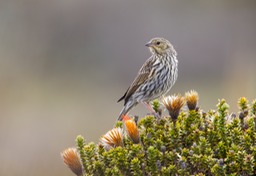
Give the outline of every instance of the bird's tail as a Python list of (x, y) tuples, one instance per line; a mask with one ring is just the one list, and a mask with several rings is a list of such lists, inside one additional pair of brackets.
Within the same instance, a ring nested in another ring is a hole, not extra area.
[(127, 112), (128, 111), (124, 108), (126, 107), (124, 106), (119, 115), (118, 120), (118, 121), (122, 121), (123, 117)]
[(137, 103), (133, 103), (127, 102), (121, 111), (118, 118), (118, 121), (122, 121), (123, 120), (123, 116), (127, 114), (136, 104), (137, 106)]

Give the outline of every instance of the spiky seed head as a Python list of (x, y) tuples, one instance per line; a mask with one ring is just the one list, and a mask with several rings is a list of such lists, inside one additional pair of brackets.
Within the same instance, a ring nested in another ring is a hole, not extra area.
[(61, 155), (63, 160), (67, 167), (68, 166), (72, 172), (78, 176), (82, 176), (83, 172), (83, 169), (80, 156), (78, 153), (76, 148), (69, 148), (65, 150), (61, 153)]
[(119, 127), (117, 128), (113, 128), (113, 129), (109, 131), (104, 135), (100, 138), (100, 141), (104, 147), (105, 150), (111, 150), (109, 149), (114, 148), (120, 146), (122, 147), (123, 145), (123, 130)]
[(185, 93), (185, 97), (187, 105), (190, 111), (191, 110), (195, 110), (197, 106), (199, 97), (197, 92), (193, 90), (190, 91)]
[(176, 121), (179, 115), (181, 109), (184, 105), (185, 104), (185, 100), (184, 97), (182, 97), (179, 93), (178, 95), (174, 95), (165, 97), (162, 101), (164, 105), (169, 112), (169, 114), (174, 121)]
[(169, 52), (174, 53), (175, 55), (177, 54), (175, 50), (174, 49), (173, 45), (167, 40), (163, 38), (154, 38), (150, 40), (146, 45), (150, 50), (152, 54), (165, 54)]
[(137, 126), (133, 119), (125, 117), (123, 118), (124, 122), (126, 131), (127, 134), (133, 142), (133, 143), (138, 144), (140, 141), (139, 131)]

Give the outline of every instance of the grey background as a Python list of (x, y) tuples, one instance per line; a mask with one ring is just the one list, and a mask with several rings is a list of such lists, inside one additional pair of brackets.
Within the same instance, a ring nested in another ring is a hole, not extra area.
[[(200, 95), (200, 106), (206, 111), (215, 108), (219, 98), (225, 98), (231, 106), (231, 112), (238, 112), (236, 103), (239, 97), (246, 96), (250, 101), (256, 98), (256, 68), (256, 2), (252, 0), (218, 0), (170, 1), (158, 0), (122, 1), (108, 0), (14, 0), (1, 0), (0, 5), (0, 170), (0, 175), (69, 175), (73, 175), (64, 165), (60, 157), (60, 152), (66, 148), (75, 145), (74, 139), (80, 133), (88, 140), (97, 143), (100, 136), (111, 129), (122, 107), (122, 103), (117, 104), (116, 100), (122, 96), (144, 62), (151, 55), (144, 45), (152, 38), (157, 36), (169, 39), (173, 44), (178, 53), (179, 65), (179, 77), (170, 94), (179, 93), (184, 94), (187, 90), (195, 89)], [(140, 104), (130, 113), (142, 116), (148, 112)]]

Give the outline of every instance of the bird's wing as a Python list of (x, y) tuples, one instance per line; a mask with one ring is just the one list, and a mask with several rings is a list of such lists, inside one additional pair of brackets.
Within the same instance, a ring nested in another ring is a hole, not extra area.
[(138, 74), (124, 95), (124, 96), (119, 99), (118, 102), (124, 99), (126, 105), (126, 103), (130, 97), (138, 88), (139, 87), (146, 81), (151, 77), (154, 72), (154, 70), (152, 68), (152, 59), (148, 59), (143, 65), (140, 70)]

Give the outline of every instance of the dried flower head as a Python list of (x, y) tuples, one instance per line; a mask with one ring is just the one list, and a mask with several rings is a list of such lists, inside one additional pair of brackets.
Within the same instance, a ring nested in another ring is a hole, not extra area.
[(140, 140), (139, 131), (137, 126), (133, 119), (129, 118), (127, 115), (123, 117), (124, 122), (127, 135), (128, 135), (133, 142), (134, 143), (136, 144), (140, 142)]
[(180, 109), (184, 106), (185, 102), (184, 96), (183, 98), (180, 94), (178, 95), (168, 96), (163, 99), (162, 101), (165, 107), (166, 107), (169, 112), (169, 114), (173, 120), (174, 121), (176, 121), (179, 115), (180, 111)]
[(196, 109), (199, 97), (197, 92), (193, 90), (190, 91), (185, 93), (185, 97), (187, 105), (189, 109), (190, 110), (194, 110)]
[(83, 172), (83, 170), (81, 160), (76, 148), (69, 148), (65, 150), (61, 153), (61, 155), (65, 164), (70, 168), (72, 172), (76, 174), (78, 176), (82, 176)]
[(107, 150), (111, 150), (109, 149), (114, 148), (120, 146), (122, 147), (123, 145), (123, 131), (122, 129), (118, 127), (119, 128), (115, 128), (109, 131), (104, 135), (100, 138), (100, 140), (106, 151)]

